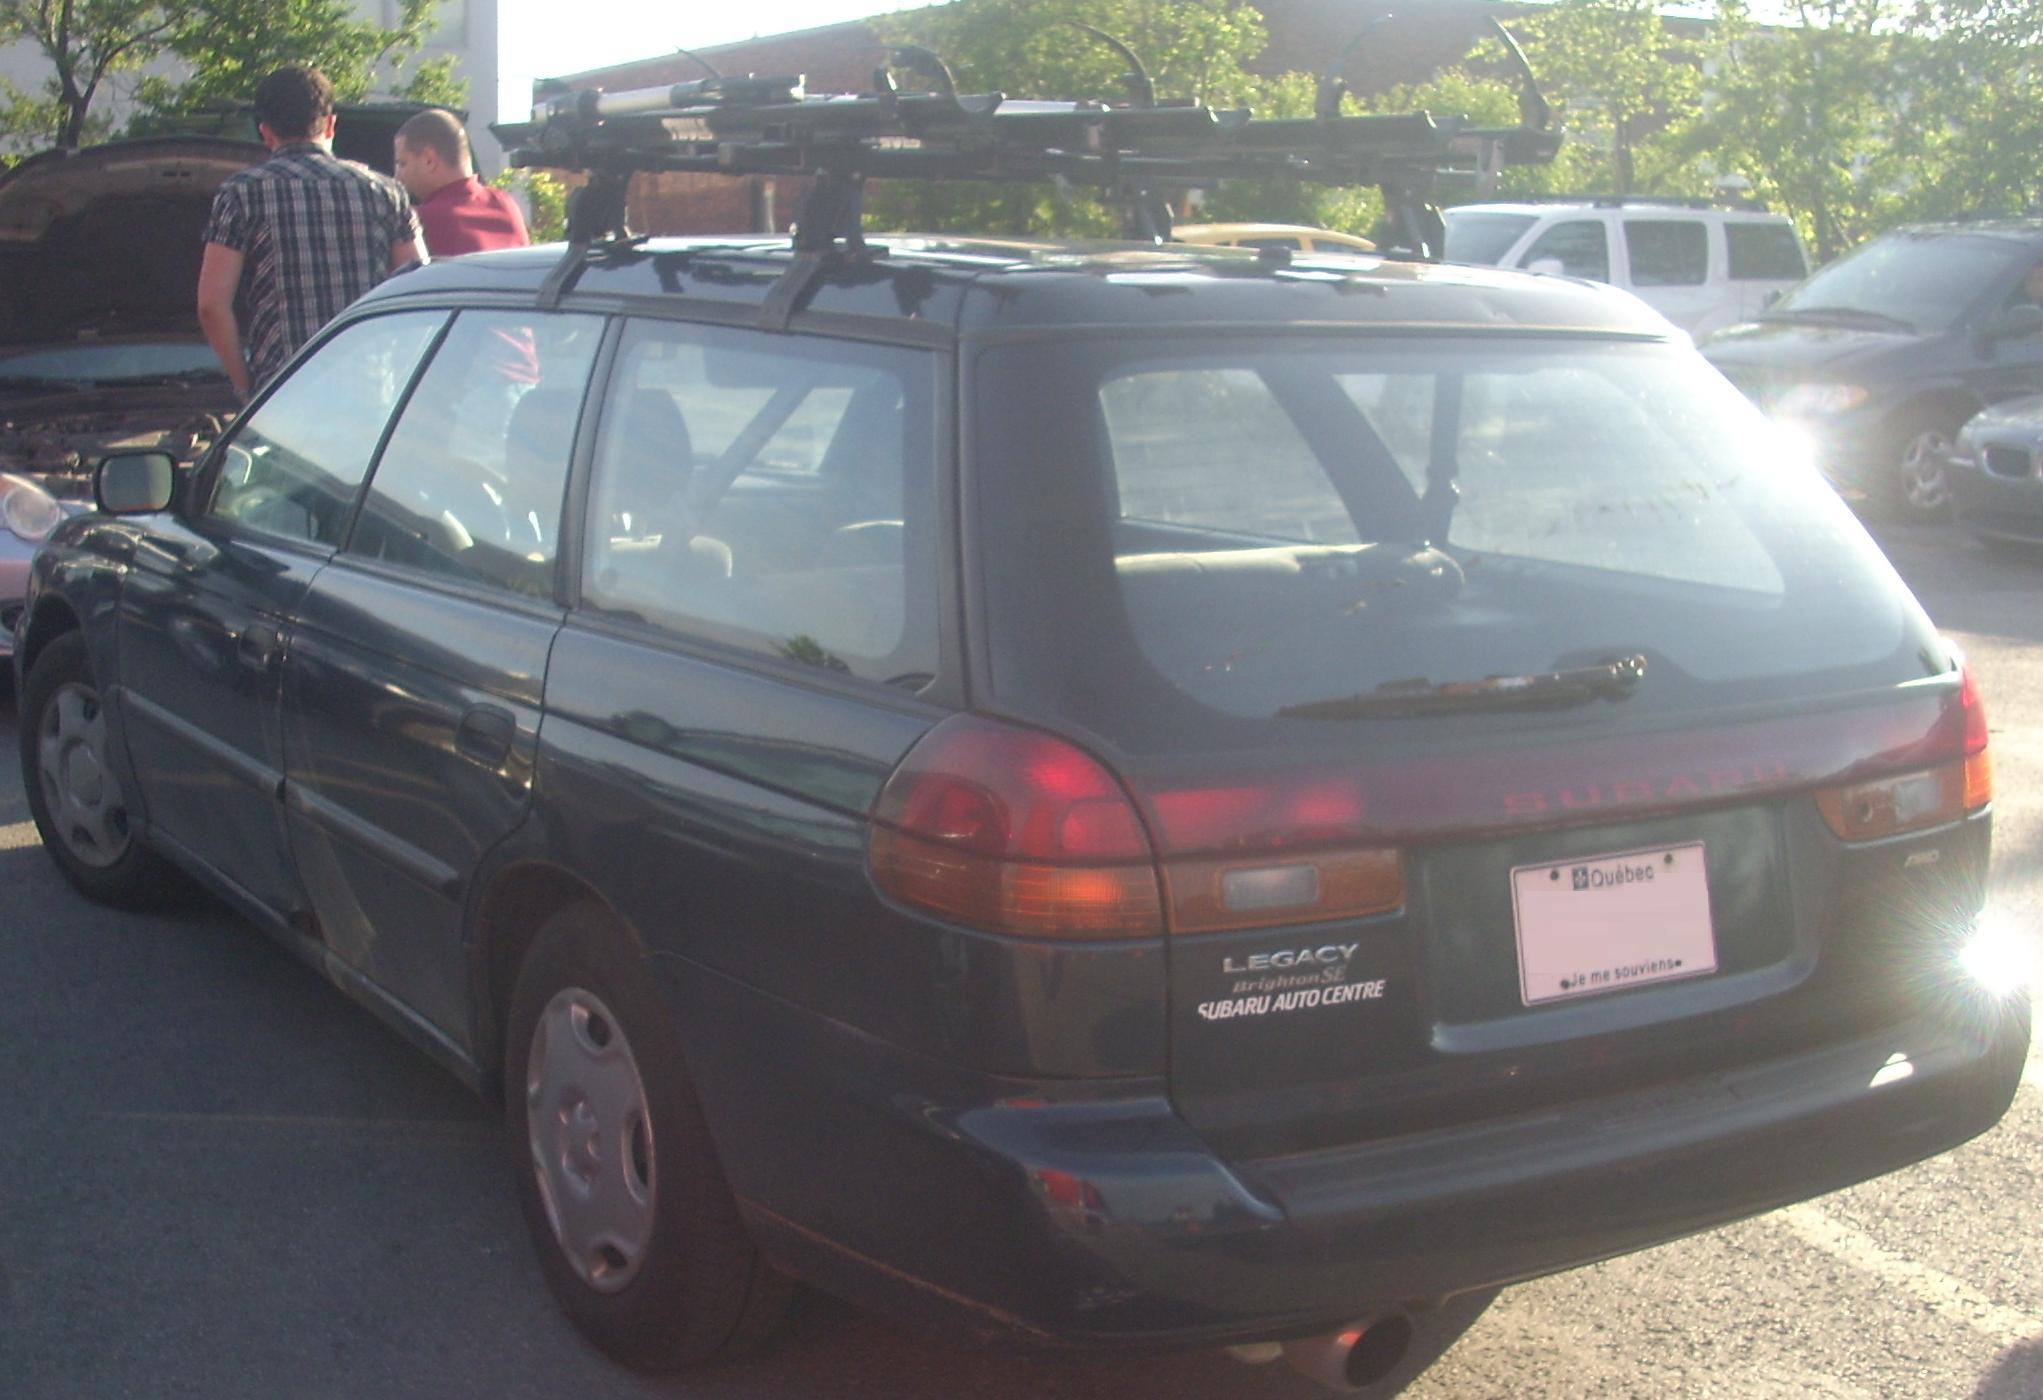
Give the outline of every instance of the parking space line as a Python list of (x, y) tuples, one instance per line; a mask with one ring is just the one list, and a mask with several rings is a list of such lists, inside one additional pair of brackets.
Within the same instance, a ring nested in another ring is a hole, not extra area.
[(1861, 1231), (1806, 1203), (1785, 1209), (1772, 1216), (1808, 1244), (1912, 1296), (1943, 1317), (1966, 1326), (2002, 1347), (2011, 1347), (2043, 1338), (2043, 1320), (1997, 1303), (1960, 1280), (1934, 1268), (1893, 1253)]
[(17, 822), (0, 825), (0, 851), (23, 848), (41, 844), (33, 822), (24, 820)]

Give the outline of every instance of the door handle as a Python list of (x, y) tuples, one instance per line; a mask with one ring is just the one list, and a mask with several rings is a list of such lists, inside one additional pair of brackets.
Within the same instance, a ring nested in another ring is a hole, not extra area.
[(242, 665), (259, 672), (266, 672), (275, 660), (280, 646), (280, 635), (276, 628), (263, 624), (253, 624), (243, 629), (237, 641), (237, 655)]
[(500, 767), (509, 756), (516, 731), (516, 720), (510, 712), (497, 706), (485, 704), (470, 707), (463, 715), (456, 732), (456, 750), (463, 756), (491, 769)]

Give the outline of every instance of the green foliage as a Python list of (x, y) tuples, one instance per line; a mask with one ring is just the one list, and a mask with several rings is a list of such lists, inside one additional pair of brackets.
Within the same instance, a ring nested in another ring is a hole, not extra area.
[[(383, 67), (398, 75), (417, 54), (435, 27), (439, 0), (401, 0), (396, 24), (387, 27), (359, 19), (351, 0), (195, 0), (170, 36), (165, 49), (188, 65), (191, 76), (148, 92), (149, 105), (160, 110), (184, 110), (247, 101), (265, 74), (286, 63), (311, 63), (333, 81), (338, 101), (357, 100), (371, 92)], [(428, 63), (411, 81), (432, 94), (418, 99), (458, 105), (461, 100), (448, 63)]]
[(523, 197), (528, 211), (528, 231), (533, 243), (557, 242), (565, 237), (567, 187), (554, 172), (542, 170), (507, 169), (489, 182), (495, 187)]
[(1659, 13), (1655, 0), (1558, 0), (1548, 10), (1522, 21), (1523, 42), (1547, 91), (1556, 99), (1556, 115), (1568, 142), (1568, 160), (1563, 169), (1574, 189), (1621, 193), (1706, 193), (1708, 179), (1682, 145), (1686, 130), (1699, 113), (1703, 91), (1702, 52), (1681, 43)]
[(358, 19), (351, 0), (0, 0), (0, 42), (23, 40), (39, 48), (51, 71), (40, 95), (0, 84), (0, 149), (27, 149), (43, 145), (74, 146), (105, 136), (108, 123), (93, 109), (110, 78), (135, 73), (158, 58), (175, 59), (186, 76), (137, 75), (132, 90), (145, 112), (161, 115), (246, 102), (263, 76), (286, 62), (308, 62), (328, 73), (341, 100), (359, 99), (385, 78), (398, 96), (450, 106), (463, 105), (466, 85), (454, 77), (452, 58), (433, 59), (407, 72), (437, 23), (438, 0), (402, 0), (396, 24), (388, 27)]
[(164, 52), (171, 35), (187, 20), (192, 0), (0, 0), (0, 43), (23, 40), (39, 49), (52, 69), (40, 98), (28, 98), (10, 86), (0, 124), (18, 138), (48, 136), (49, 144), (74, 148), (94, 135), (92, 105), (108, 78), (138, 69)]

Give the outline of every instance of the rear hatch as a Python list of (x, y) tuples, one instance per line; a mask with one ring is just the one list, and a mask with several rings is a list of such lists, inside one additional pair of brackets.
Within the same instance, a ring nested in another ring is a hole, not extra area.
[(1186, 341), (1134, 336), (985, 349), (975, 361), (974, 502), (993, 706), (1090, 745), (1129, 786), (1158, 854), (1170, 936), (1171, 1092), (1181, 1114), (1224, 1152), (1254, 1156), (1309, 1150), (1663, 1083), (1876, 1030), (1932, 996), (1979, 891), (1986, 844), (1983, 724), (1953, 658), (1865, 532), (1803, 459), (1689, 349), (1648, 339), (1517, 332), (1450, 336), (1392, 332)]

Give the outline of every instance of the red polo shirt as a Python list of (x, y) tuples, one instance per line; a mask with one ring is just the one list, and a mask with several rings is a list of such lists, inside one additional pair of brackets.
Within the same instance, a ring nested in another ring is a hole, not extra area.
[(523, 215), (516, 201), (505, 192), (482, 184), (478, 178), (471, 176), (451, 182), (415, 204), (429, 256), (439, 258), (493, 249), (523, 246), (530, 242)]

